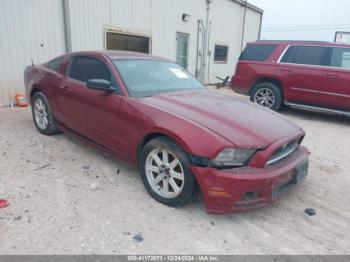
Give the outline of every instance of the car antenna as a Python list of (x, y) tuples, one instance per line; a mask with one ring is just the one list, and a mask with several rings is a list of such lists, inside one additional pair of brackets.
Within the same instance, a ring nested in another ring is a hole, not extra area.
[(31, 61), (31, 66), (34, 66), (34, 63), (32, 58)]

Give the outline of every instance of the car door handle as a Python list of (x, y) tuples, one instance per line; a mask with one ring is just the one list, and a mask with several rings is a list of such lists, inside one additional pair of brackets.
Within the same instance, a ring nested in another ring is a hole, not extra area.
[(293, 70), (286, 68), (281, 68), (280, 70), (283, 72), (290, 72)]
[(327, 77), (336, 78), (339, 76), (335, 74), (333, 74), (327, 73), (326, 75)]

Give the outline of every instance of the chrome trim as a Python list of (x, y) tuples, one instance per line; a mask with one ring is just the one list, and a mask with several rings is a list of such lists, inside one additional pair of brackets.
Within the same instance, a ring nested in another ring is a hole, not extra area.
[(294, 152), (298, 149), (299, 145), (296, 141), (291, 148), (276, 157), (272, 156), (274, 157), (268, 161), (267, 160), (266, 166), (269, 166), (274, 164), (284, 159)]
[(286, 101), (283, 103), (288, 106), (304, 109), (314, 110), (315, 111), (328, 113), (340, 115), (349, 116), (350, 118), (350, 111), (346, 111), (334, 109), (321, 107), (317, 106), (305, 105), (301, 104), (293, 103)]
[(327, 92), (314, 90), (310, 89), (306, 89), (294, 87), (291, 87), (291, 89), (296, 90), (308, 92), (322, 94), (337, 96), (343, 97), (350, 98), (350, 95), (341, 94), (337, 93)]
[(281, 55), (277, 61), (278, 64), (280, 64), (283, 57), (286, 53), (288, 49), (289, 49), (291, 45), (289, 44), (284, 50)]

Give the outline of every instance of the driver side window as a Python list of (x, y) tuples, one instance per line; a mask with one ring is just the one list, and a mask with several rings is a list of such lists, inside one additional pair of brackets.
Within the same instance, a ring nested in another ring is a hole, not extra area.
[(100, 60), (88, 57), (72, 57), (69, 68), (68, 77), (85, 83), (89, 80), (94, 79), (102, 79), (110, 81), (113, 86), (119, 91), (118, 88), (117, 83), (105, 64)]

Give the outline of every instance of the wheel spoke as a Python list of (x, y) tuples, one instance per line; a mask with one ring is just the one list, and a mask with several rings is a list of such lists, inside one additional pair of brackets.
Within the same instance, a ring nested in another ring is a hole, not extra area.
[(154, 177), (153, 184), (154, 186), (158, 185), (161, 180), (162, 182), (163, 176), (162, 175), (158, 175), (155, 179)]
[(169, 184), (168, 180), (164, 179), (163, 182), (163, 191), (165, 194), (169, 194)]
[(163, 165), (162, 164), (162, 162), (158, 155), (155, 153), (153, 153), (152, 156), (153, 159), (157, 164), (159, 166)]
[(44, 108), (43, 103), (41, 99), (40, 100), (39, 98), (38, 103), (40, 110), (43, 110)]
[(180, 189), (179, 187), (173, 179), (174, 178), (170, 178), (169, 181), (169, 183), (175, 193), (178, 193)]
[(46, 128), (48, 124), (48, 120), (47, 117), (43, 117), (43, 123), (45, 127)]
[(40, 106), (38, 102), (36, 102), (35, 105), (35, 110), (37, 114), (40, 110)]
[(168, 154), (169, 153), (165, 150), (162, 150), (162, 156), (163, 164), (165, 164), (165, 165), (169, 163)]
[(180, 163), (176, 158), (170, 163), (169, 168), (171, 169), (175, 169), (175, 167)]
[(182, 173), (179, 173), (175, 171), (171, 170), (170, 173), (171, 177), (182, 181), (184, 180), (184, 177)]
[(38, 123), (41, 128), (43, 128), (43, 120), (40, 116), (39, 119), (39, 123)]
[(155, 166), (151, 165), (147, 167), (147, 170), (154, 172), (158, 174), (159, 172), (159, 168)]

